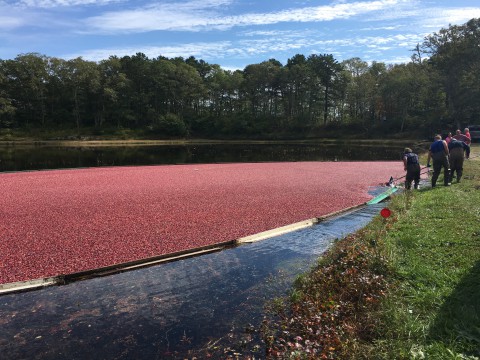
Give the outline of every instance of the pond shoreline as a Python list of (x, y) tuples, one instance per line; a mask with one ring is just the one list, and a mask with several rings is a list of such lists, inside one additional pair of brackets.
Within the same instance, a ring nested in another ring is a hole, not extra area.
[(348, 143), (353, 142), (362, 144), (366, 143), (377, 144), (409, 144), (413, 143), (417, 144), (428, 143), (428, 141), (420, 139), (351, 139), (347, 138), (343, 139), (320, 138), (316, 139), (286, 140), (223, 140), (201, 139), (156, 140), (134, 139), (129, 139), (125, 140), (119, 139), (112, 140), (102, 139), (55, 140), (28, 139), (24, 140), (20, 139), (14, 140), (0, 140), (0, 146), (35, 145), (44, 146), (87, 147), (96, 146), (94, 147), (105, 146), (151, 146), (174, 145), (197, 145), (220, 144), (314, 144)]

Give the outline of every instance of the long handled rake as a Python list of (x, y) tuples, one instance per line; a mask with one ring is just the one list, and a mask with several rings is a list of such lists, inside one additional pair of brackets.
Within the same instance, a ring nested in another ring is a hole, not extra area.
[[(389, 181), (385, 183), (385, 185), (391, 187), (393, 186), (395, 182), (406, 177), (406, 175), (404, 175), (402, 176), (397, 178), (393, 178), (393, 176), (390, 177)], [(421, 175), (429, 172), (430, 168), (427, 166), (420, 168), (420, 173)], [(422, 171), (426, 169), (428, 170), (426, 171)]]

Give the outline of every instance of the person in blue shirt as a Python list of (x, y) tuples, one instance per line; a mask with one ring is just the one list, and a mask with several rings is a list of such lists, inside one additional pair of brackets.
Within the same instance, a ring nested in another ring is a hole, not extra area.
[(449, 150), (446, 141), (442, 139), (441, 135), (435, 135), (435, 141), (431, 145), (429, 151), (427, 159), (427, 167), (430, 167), (430, 159), (434, 160), (433, 161), (433, 174), (431, 180), (432, 188), (436, 186), (436, 183), (443, 166), (444, 170), (444, 186), (451, 186), (450, 177)]
[(406, 189), (411, 189), (412, 180), (414, 183), (414, 190), (419, 188), (420, 175), (420, 171), (421, 171), (419, 162), (418, 155), (412, 152), (411, 148), (405, 148), (403, 157), (404, 169), (406, 171), (405, 186)]
[(464, 159), (466, 157), (468, 160), (470, 153), (470, 146), (464, 142), (453, 138), (451, 142), (448, 145), (450, 156), (450, 160), (449, 158), (450, 163), (451, 173), (450, 175), (452, 180), (455, 172), (456, 172), (457, 183), (460, 182), (462, 176)]

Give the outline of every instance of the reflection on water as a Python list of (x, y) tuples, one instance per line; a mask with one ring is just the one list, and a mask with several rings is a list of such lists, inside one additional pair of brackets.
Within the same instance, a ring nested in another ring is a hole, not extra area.
[(313, 144), (221, 144), (187, 145), (91, 147), (20, 146), (0, 146), (0, 171), (11, 171), (107, 166), (207, 163), (242, 162), (312, 161), (341, 161), (397, 160), (401, 159), (403, 147), (399, 145), (362, 144), (350, 142), (348, 143)]
[(364, 208), (308, 228), (252, 244), (246, 244), (219, 252), (133, 271), (30, 292), (0, 296), (0, 352), (2, 359), (163, 359), (205, 358), (211, 353), (213, 358), (224, 358), (235, 353), (250, 354), (262, 359), (263, 349), (257, 331), (262, 319), (262, 308), (266, 300), (286, 293), (298, 273), (305, 272), (326, 249), (332, 241), (364, 226), (382, 208), (381, 204)]

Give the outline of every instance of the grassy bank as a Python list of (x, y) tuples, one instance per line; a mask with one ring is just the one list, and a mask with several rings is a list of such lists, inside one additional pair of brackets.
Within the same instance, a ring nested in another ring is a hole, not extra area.
[(270, 309), (271, 316), (265, 320), (263, 332), (270, 356), (288, 358), (337, 359), (477, 359), (480, 355), (480, 156), (480, 147), (472, 147), (472, 160), (465, 161), (464, 176), (461, 183), (455, 183), (450, 187), (425, 188), (420, 191), (403, 193), (395, 197), (389, 205), (393, 215), (387, 219), (377, 218), (363, 230), (338, 242), (311, 272), (299, 278), (289, 300), (272, 302)]
[(374, 345), (369, 347), (374, 358), (460, 359), (480, 355), (480, 158), (472, 158), (479, 155), (479, 147), (474, 147), (471, 161), (466, 161), (464, 178), (461, 183), (447, 188), (441, 187), (415, 194), (411, 198), (407, 195), (397, 198), (395, 204), (406, 209), (400, 214), (399, 220), (385, 236), (385, 247), (394, 272), (393, 280), (397, 281), (397, 285), (383, 303), (382, 308), (383, 325)]

